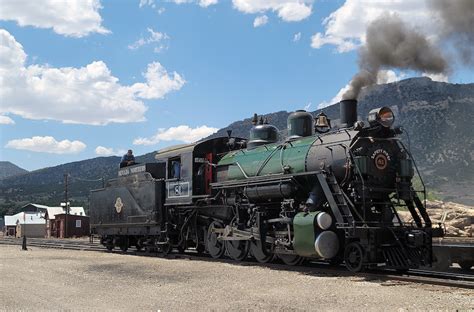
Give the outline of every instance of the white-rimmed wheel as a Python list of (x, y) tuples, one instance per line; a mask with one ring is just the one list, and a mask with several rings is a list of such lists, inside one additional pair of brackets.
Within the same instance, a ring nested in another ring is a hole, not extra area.
[(259, 262), (262, 263), (266, 263), (270, 262), (274, 259), (274, 255), (271, 249), (271, 244), (267, 243), (262, 244), (262, 241), (258, 240), (255, 240), (250, 243), (250, 252), (253, 257)]
[(225, 240), (225, 245), (228, 256), (232, 259), (237, 261), (241, 261), (245, 259), (247, 257), (249, 250), (250, 245), (248, 240), (227, 240), (226, 242)]
[(298, 256), (300, 255), (286, 254), (278, 254), (278, 258), (280, 258), (283, 262), (284, 263), (291, 266), (294, 266), (302, 264), (304, 261), (304, 257)]
[(222, 229), (223, 225), (219, 222), (217, 221), (213, 221), (209, 226), (206, 235), (206, 246), (205, 246), (208, 253), (214, 258), (221, 258), (225, 251), (224, 241), (221, 241), (217, 239), (218, 235), (212, 230), (217, 229)]

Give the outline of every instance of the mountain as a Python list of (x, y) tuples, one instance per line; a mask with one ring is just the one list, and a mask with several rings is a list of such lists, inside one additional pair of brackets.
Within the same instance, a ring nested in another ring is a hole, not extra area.
[(2, 179), (23, 174), (28, 173), (28, 171), (22, 168), (21, 168), (14, 164), (8, 161), (0, 161), (0, 179)]
[[(383, 85), (377, 85), (364, 89), (359, 99), (358, 110), (360, 120), (365, 120), (371, 109), (383, 106), (390, 106), (395, 113), (396, 123), (404, 128), (403, 142), (411, 149), (428, 190), (435, 191), (438, 197), (447, 200), (472, 205), (474, 204), (474, 195), (471, 190), (474, 174), (474, 128), (472, 118), (474, 118), (474, 84), (453, 84), (433, 81), (428, 78), (414, 78)], [(106, 180), (116, 176), (119, 160), (116, 156), (90, 159), (38, 170), (25, 174), (0, 180), (0, 216), (7, 211), (13, 211), (23, 203), (36, 201), (45, 204), (58, 204), (64, 197), (64, 173), (70, 173), (69, 195), (72, 201), (87, 208), (89, 190), (102, 186), (102, 176)], [(226, 130), (232, 130), (234, 136), (247, 137), (251, 126), (251, 118), (237, 121), (222, 129), (212, 136), (226, 136)], [(282, 111), (265, 115), (272, 124), (285, 132), (288, 112)], [(333, 125), (339, 122), (339, 106), (336, 104), (322, 109), (332, 120)], [(138, 162), (154, 162), (155, 151), (136, 158)], [(321, 110), (317, 110), (312, 114), (317, 114)]]

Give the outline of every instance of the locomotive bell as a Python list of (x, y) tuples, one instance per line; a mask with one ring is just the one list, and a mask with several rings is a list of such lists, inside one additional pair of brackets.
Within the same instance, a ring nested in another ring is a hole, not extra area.
[(318, 114), (315, 119), (316, 121), (315, 126), (315, 130), (320, 133), (323, 133), (329, 131), (330, 127), (330, 120), (324, 112), (322, 112)]

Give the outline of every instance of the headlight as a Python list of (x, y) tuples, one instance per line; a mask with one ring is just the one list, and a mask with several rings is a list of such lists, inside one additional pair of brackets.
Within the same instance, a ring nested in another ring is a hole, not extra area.
[(380, 108), (374, 109), (369, 112), (368, 119), (370, 125), (373, 126), (377, 124), (379, 124), (385, 127), (390, 127), (394, 122), (394, 115), (391, 109), (387, 107), (384, 107)]

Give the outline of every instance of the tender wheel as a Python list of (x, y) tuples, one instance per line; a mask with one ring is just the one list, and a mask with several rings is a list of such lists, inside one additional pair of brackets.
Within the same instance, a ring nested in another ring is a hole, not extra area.
[(250, 243), (250, 252), (253, 257), (259, 262), (262, 263), (266, 263), (270, 262), (274, 259), (274, 255), (270, 249), (271, 245), (267, 243), (263, 244), (260, 240), (255, 240)]
[(345, 247), (344, 256), (344, 261), (347, 269), (352, 272), (358, 272), (362, 271), (364, 267), (363, 264), (364, 252), (362, 247), (359, 243), (355, 242), (352, 242)]
[(467, 271), (471, 269), (471, 268), (474, 264), (472, 261), (461, 261), (458, 263), (462, 269)]
[(114, 245), (112, 244), (109, 244), (105, 245), (105, 246), (108, 251), (112, 251), (114, 249)]
[(249, 241), (245, 240), (229, 240), (225, 241), (225, 246), (227, 253), (231, 259), (238, 261), (241, 261), (247, 257), (249, 251), (249, 247), (250, 247)]
[(301, 264), (304, 262), (304, 257), (298, 256), (300, 255), (284, 254), (278, 254), (278, 258), (279, 258), (286, 264), (292, 266), (300, 265)]
[(217, 234), (211, 231), (215, 228), (223, 228), (223, 225), (219, 222), (217, 221), (213, 221), (209, 226), (208, 230), (206, 234), (206, 249), (209, 254), (214, 258), (220, 258), (224, 253), (225, 249), (224, 242), (217, 239)]
[(127, 251), (129, 246), (129, 242), (128, 238), (123, 238), (120, 243), (120, 250), (121, 248), (122, 252), (126, 252)]

